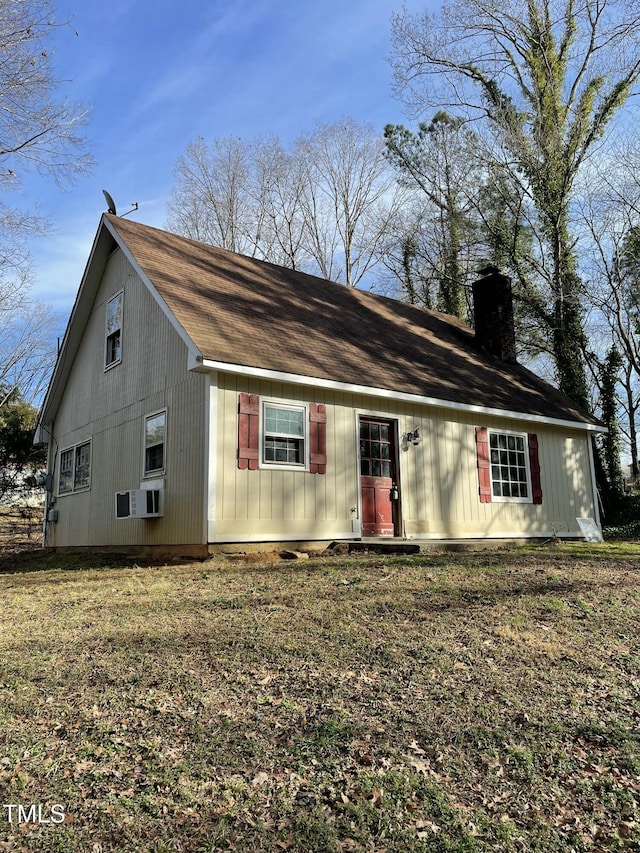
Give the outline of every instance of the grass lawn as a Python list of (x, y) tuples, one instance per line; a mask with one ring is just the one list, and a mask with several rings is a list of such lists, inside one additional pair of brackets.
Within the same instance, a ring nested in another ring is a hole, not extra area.
[[(272, 564), (213, 561), (179, 566), (141, 566), (111, 558), (15, 554), (6, 558), (0, 580), (0, 850), (77, 853), (199, 851), (402, 852), (477, 851), (640, 851), (640, 546), (621, 543), (595, 546), (569, 544), (481, 554), (408, 557), (336, 557)], [(18, 822), (18, 803), (25, 812), (34, 804), (51, 823)]]

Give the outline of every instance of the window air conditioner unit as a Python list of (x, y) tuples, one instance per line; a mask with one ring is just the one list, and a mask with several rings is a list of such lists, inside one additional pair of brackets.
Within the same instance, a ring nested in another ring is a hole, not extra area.
[(115, 493), (116, 519), (133, 518), (155, 518), (164, 516), (164, 489), (134, 489)]

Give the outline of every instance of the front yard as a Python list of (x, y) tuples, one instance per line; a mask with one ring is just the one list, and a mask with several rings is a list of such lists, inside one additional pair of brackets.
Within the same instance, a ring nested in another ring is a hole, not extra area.
[(93, 853), (144, 851), (378, 851), (465, 851), (640, 851), (640, 546), (621, 543), (593, 546), (569, 544), (481, 554), (408, 557), (337, 557), (278, 563), (213, 561), (179, 566), (139, 566), (130, 561), (31, 554), (8, 556), (0, 582), (2, 601), (0, 643), (0, 850)]

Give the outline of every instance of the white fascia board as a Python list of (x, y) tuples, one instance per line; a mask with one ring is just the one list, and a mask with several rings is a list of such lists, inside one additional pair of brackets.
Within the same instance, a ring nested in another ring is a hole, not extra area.
[(104, 224), (115, 240), (129, 262), (150, 292), (157, 303), (187, 347), (188, 353), (188, 369), (193, 370), (201, 369), (202, 363), (202, 355), (193, 341), (160, 294), (140, 266), (126, 244), (111, 223), (105, 217)]
[(254, 378), (322, 388), (330, 390), (353, 393), (464, 412), (518, 420), (586, 431), (592, 433), (606, 433), (607, 429), (594, 424), (577, 421), (567, 420), (470, 404), (459, 403), (385, 388), (378, 388), (278, 371), (216, 361), (203, 358), (198, 367)]

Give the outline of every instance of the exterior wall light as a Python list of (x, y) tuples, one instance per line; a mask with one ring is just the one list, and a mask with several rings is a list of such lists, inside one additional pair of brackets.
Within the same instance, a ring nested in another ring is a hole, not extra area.
[(412, 443), (413, 445), (417, 445), (421, 443), (420, 427), (416, 426), (413, 430), (406, 433), (403, 437), (407, 443), (407, 444)]

